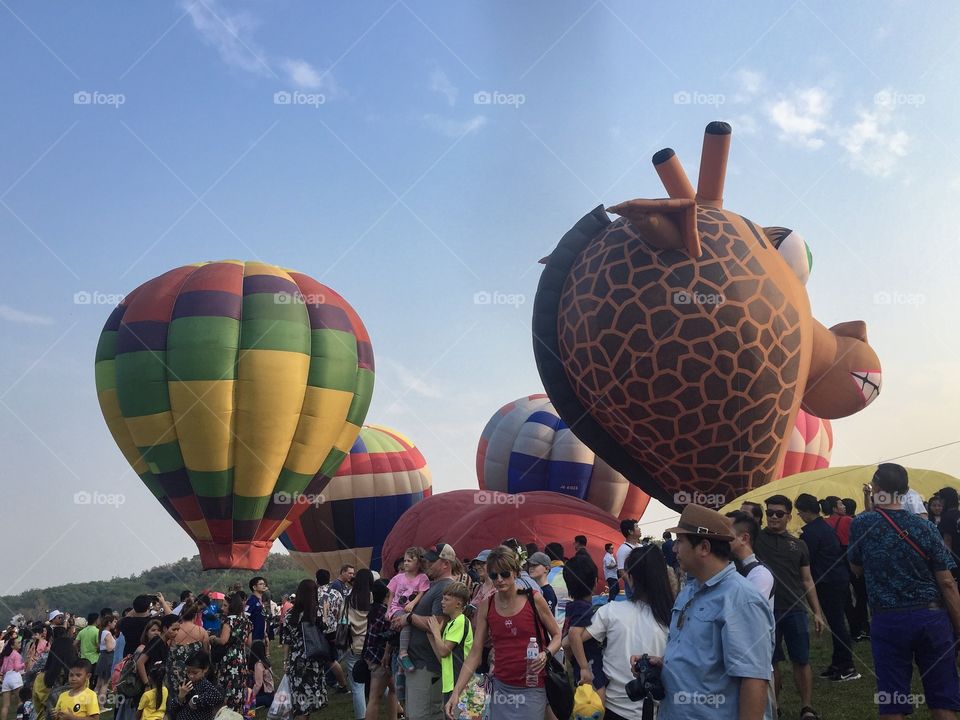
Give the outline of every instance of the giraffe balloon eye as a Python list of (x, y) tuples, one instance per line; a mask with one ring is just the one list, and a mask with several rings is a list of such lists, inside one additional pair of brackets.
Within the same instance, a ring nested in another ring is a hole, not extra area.
[(763, 228), (768, 238), (803, 284), (806, 284), (812, 269), (812, 254), (806, 242), (800, 234), (790, 229), (776, 226)]

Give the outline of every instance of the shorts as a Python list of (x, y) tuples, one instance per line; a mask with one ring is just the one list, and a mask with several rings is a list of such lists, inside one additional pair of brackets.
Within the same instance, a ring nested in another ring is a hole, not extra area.
[(23, 685), (23, 680), (21, 674), (11, 669), (4, 674), (2, 682), (2, 692), (19, 690)]
[(775, 628), (775, 644), (773, 662), (777, 663), (785, 660), (782, 648), (782, 640), (786, 641), (787, 653), (791, 662), (795, 664), (804, 665), (809, 664), (809, 636), (807, 615), (805, 611), (793, 611), (776, 617)]
[[(878, 691), (875, 699), (879, 707), (879, 714), (910, 714), (915, 706), (924, 702), (931, 709), (960, 710), (960, 686), (954, 652), (953, 628), (946, 609), (915, 609), (874, 613), (871, 620), (871, 640)], [(924, 692), (922, 699), (912, 694), (911, 685), (915, 657)]]

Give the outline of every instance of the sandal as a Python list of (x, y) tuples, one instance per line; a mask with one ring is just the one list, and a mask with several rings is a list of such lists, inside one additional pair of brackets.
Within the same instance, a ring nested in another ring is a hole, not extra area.
[(800, 720), (820, 720), (819, 716), (812, 707), (806, 706), (801, 709), (800, 714)]

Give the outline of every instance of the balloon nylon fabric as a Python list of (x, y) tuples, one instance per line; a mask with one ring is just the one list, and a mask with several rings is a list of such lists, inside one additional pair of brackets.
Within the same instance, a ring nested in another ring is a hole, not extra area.
[(292, 504), (275, 501), (281, 493), (289, 497), (303, 491), (318, 471), (334, 472), (359, 432), (372, 395), (374, 371), (372, 345), (359, 317), (339, 295), (306, 275), (257, 262), (224, 261), (176, 268), (138, 287), (112, 313), (101, 334), (95, 361), (98, 397), (107, 425), (129, 463), (167, 511), (196, 540), (204, 567), (259, 567), (274, 539), (284, 530)]

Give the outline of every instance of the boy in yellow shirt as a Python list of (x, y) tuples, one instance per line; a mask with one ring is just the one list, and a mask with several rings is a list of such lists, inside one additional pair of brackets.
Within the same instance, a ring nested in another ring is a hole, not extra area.
[(87, 659), (79, 659), (72, 664), (69, 669), (68, 680), (69, 690), (62, 692), (59, 697), (54, 712), (54, 720), (75, 720), (79, 718), (99, 718), (100, 709), (96, 693), (90, 689), (89, 684), (92, 666)]

